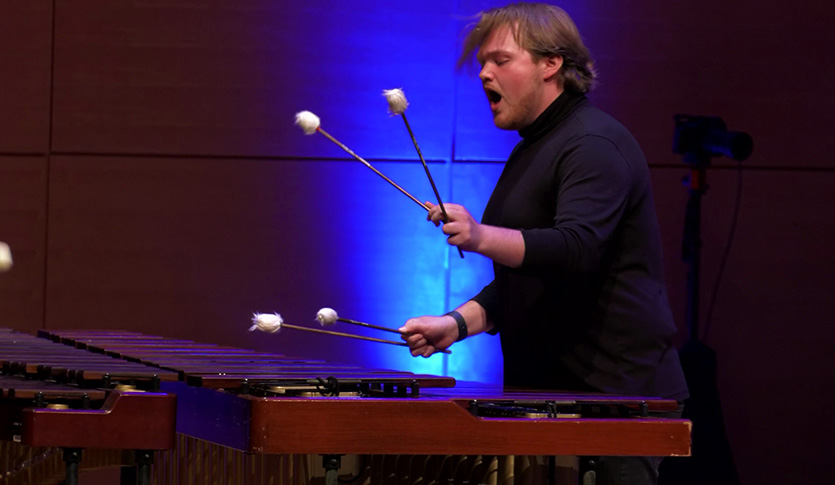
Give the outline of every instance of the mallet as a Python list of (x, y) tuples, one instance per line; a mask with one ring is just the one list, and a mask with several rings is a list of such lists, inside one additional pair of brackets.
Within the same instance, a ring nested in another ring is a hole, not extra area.
[[(328, 307), (320, 309), (317, 313), (316, 320), (323, 326), (332, 325), (338, 321), (359, 326), (395, 333), (402, 335), (409, 335), (409, 333), (402, 332), (398, 330), (390, 328), (340, 317), (334, 309)], [(439, 350), (439, 352), (451, 354), (451, 351), (447, 349)]]
[[(404, 122), (427, 176), (438, 202), (445, 223), (449, 221), (449, 217), (446, 211), (439, 192), (434, 182), (427, 164), (423, 156), (406, 116), (405, 111), (408, 106), (408, 102), (402, 89), (397, 88), (384, 91), (383, 94), (386, 98), (389, 106), (389, 112), (393, 115), (400, 115)], [(463, 252), (459, 246), (458, 251), (461, 258), (465, 258)]]
[(259, 330), (268, 333), (275, 333), (284, 328), (342, 337), (352, 338), (357, 339), (408, 347), (407, 343), (349, 334), (293, 325), (285, 324), (281, 315), (277, 314), (255, 313), (252, 318), (253, 325), (249, 328), (249, 331)]
[(424, 209), (428, 211), (428, 207), (408, 192), (386, 176), (361, 157), (321, 128), (320, 118), (309, 111), (302, 111), (296, 114), (296, 119), (295, 123), (301, 127), (305, 134), (310, 135), (319, 132), (337, 145), (400, 191)]

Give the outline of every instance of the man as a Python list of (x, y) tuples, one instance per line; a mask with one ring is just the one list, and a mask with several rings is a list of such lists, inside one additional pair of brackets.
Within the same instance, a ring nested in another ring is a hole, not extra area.
[[(481, 67), (480, 76), (497, 128), (518, 131), (523, 138), (510, 155), (479, 224), (462, 205), (445, 204), (450, 220), (442, 227), (451, 244), (494, 260), (495, 279), (471, 300), (446, 315), (412, 318), (401, 329), (413, 355), (425, 357), (467, 336), (483, 332), (500, 333), (506, 386), (664, 397), (684, 401), (687, 389), (672, 339), (676, 330), (667, 299), (661, 259), (661, 246), (646, 160), (632, 135), (614, 119), (590, 105), (585, 95), (591, 88), (595, 77), (592, 60), (569, 16), (558, 7), (540, 4), (516, 4), (483, 12), (478, 23), (466, 36), (461, 64), (475, 52)], [(655, 483), (660, 458), (604, 458), (600, 463), (597, 483)], [(439, 207), (432, 204), (427, 218), (437, 225), (443, 221)], [(623, 482), (614, 476), (626, 474)]]

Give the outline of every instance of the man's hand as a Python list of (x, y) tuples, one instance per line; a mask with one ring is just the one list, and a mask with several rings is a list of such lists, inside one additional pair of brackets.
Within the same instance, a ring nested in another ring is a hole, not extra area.
[(412, 355), (427, 357), (452, 345), (458, 339), (458, 328), (455, 319), (451, 316), (422, 316), (407, 320), (405, 324), (398, 330), (405, 333), (401, 338), (409, 345)]
[[(480, 234), (479, 229), (481, 225), (474, 219), (466, 208), (457, 204), (445, 203), (444, 207), (449, 219), (443, 226), (442, 231), (449, 236), (448, 239), (449, 244), (457, 246), (462, 249), (468, 251), (477, 251), (478, 245), (480, 241)], [(431, 221), (437, 226), (445, 222), (443, 213), (438, 205), (427, 202), (426, 205), (430, 208), (426, 219)]]
[[(514, 268), (518, 267), (522, 264), (525, 254), (525, 243), (522, 234), (519, 230), (481, 224), (476, 221), (465, 207), (457, 204), (445, 203), (444, 207), (449, 218), (448, 222), (444, 223), (442, 230), (448, 237), (448, 243), (467, 251), (476, 252), (485, 256), (500, 264)], [(444, 218), (439, 206), (426, 201), (429, 210), (427, 218), (437, 226), (444, 222)]]

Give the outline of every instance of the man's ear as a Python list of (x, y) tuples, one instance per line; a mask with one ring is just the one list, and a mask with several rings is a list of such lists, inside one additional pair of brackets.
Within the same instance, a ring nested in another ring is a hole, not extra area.
[(546, 82), (555, 79), (561, 68), (563, 64), (563, 57), (558, 55), (546, 57), (541, 60), (544, 64), (543, 77)]

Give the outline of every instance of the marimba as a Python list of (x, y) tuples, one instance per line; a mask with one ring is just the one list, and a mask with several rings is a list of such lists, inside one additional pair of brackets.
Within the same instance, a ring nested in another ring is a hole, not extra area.
[(161, 375), (176, 374), (176, 379), (159, 379), (159, 390), (177, 397), (177, 442), (171, 452), (157, 452), (153, 478), (158, 483), (336, 483), (338, 477), (358, 483), (543, 483), (555, 477), (555, 455), (591, 457), (613, 455), (681, 456), (690, 454), (690, 424), (689, 420), (652, 418), (651, 412), (676, 410), (675, 401), (641, 397), (507, 390), (480, 385), (462, 385), (451, 378), (365, 368), (132, 333), (96, 331), (40, 331), (39, 337), (80, 351), (158, 369)]
[[(110, 466), (117, 464), (137, 464), (137, 470), (131, 479), (135, 483), (149, 483), (152, 451), (174, 448), (175, 439), (176, 395), (159, 391), (160, 381), (177, 379), (177, 374), (152, 367), (81, 350), (30, 335), (6, 330), (0, 330), (0, 360), (2, 367), (0, 378), (0, 441), (2, 452), (2, 467), (0, 471), (0, 483), (56, 483), (62, 475), (66, 484), (77, 483), (78, 468), (83, 458), (84, 467)], [(135, 455), (124, 457), (124, 450), (133, 450)]]

